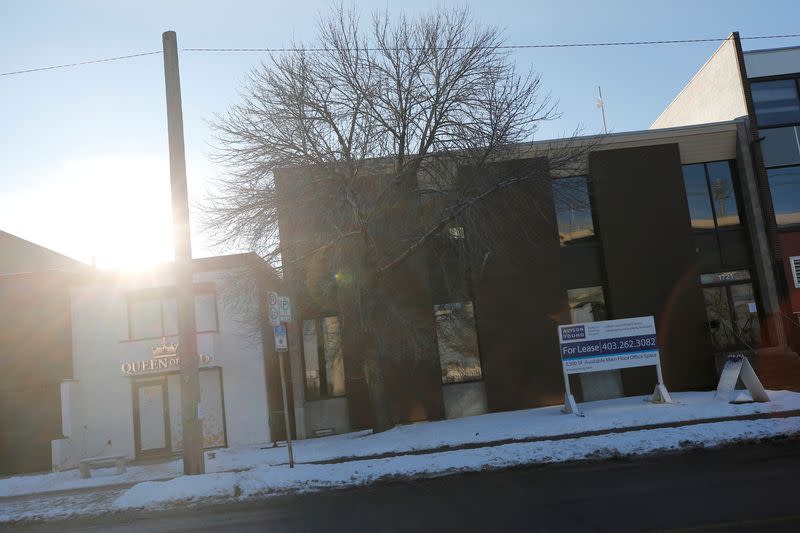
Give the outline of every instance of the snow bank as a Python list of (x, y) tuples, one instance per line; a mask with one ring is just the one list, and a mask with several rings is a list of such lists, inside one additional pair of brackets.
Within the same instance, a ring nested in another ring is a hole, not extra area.
[[(714, 418), (785, 412), (800, 409), (800, 394), (786, 391), (769, 391), (771, 402), (734, 405), (713, 399), (714, 392), (696, 392), (672, 393), (675, 404), (650, 404), (645, 396), (600, 401), (580, 404), (586, 417), (562, 414), (559, 406), (489, 414), (464, 418), (406, 425), (375, 435), (364, 431), (294, 442), (295, 461), (303, 463), (411, 452), (464, 445), (478, 445), (489, 442), (547, 437), (646, 425), (693, 421)], [(93, 470), (91, 479), (80, 479), (77, 469), (64, 472), (0, 478), (0, 498), (55, 491), (135, 483), (181, 476), (182, 460), (174, 459), (163, 463), (129, 467), (127, 473), (117, 476), (114, 469)], [(286, 448), (265, 448), (262, 444), (213, 451), (214, 457), (206, 459), (206, 471), (211, 474), (286, 464)]]
[(240, 499), (277, 493), (298, 492), (358, 486), (394, 478), (432, 477), (454, 473), (498, 469), (524, 465), (554, 463), (576, 460), (638, 455), (696, 447), (716, 446), (744, 440), (756, 440), (800, 433), (800, 417), (771, 420), (736, 421), (672, 428), (638, 431), (562, 440), (511, 444), (493, 447), (322, 465), (298, 465), (293, 469), (283, 466), (260, 466), (246, 472), (185, 477), (162, 482), (141, 483), (125, 491), (113, 504), (113, 509), (151, 508), (207, 498)]

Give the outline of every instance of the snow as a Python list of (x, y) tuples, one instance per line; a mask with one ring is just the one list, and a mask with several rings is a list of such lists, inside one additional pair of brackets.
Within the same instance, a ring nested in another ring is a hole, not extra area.
[[(182, 477), (182, 460), (174, 459), (157, 464), (130, 466), (125, 474), (115, 475), (115, 468), (93, 470), (91, 479), (81, 479), (77, 470), (0, 479), (0, 498), (9, 498), (62, 491), (139, 484), (123, 492), (115, 506), (123, 509), (146, 503), (192, 500), (198, 498), (218, 498), (359, 484), (399, 475), (440, 475), (452, 471), (513, 466), (522, 464), (565, 461), (608, 454), (638, 454), (679, 447), (682, 440), (704, 446), (740, 439), (761, 438), (800, 431), (796, 418), (730, 422), (572, 438), (563, 438), (582, 433), (617, 430), (621, 428), (800, 410), (800, 394), (786, 391), (769, 392), (771, 402), (765, 403), (731, 404), (713, 399), (713, 392), (672, 393), (674, 404), (653, 404), (645, 401), (647, 397), (633, 397), (580, 404), (585, 417), (561, 414), (560, 406), (490, 414), (472, 417), (400, 426), (376, 436), (364, 431), (295, 442), (294, 451), (297, 467), (291, 470), (286, 467), (286, 449), (258, 445), (217, 450), (208, 454), (205, 476)], [(547, 439), (551, 437), (562, 439), (442, 452), (441, 448), (533, 439)], [(373, 457), (436, 449), (440, 452), (378, 459)], [(331, 464), (306, 464), (312, 462), (365, 458), (373, 459)], [(0, 517), (5, 516), (6, 502), (0, 501)], [(46, 510), (58, 514), (59, 505)], [(91, 505), (81, 505), (80, 509), (92, 509)]]
[(113, 504), (113, 510), (150, 509), (207, 498), (243, 499), (272, 494), (358, 486), (398, 477), (432, 477), (455, 473), (500, 469), (524, 465), (638, 455), (697, 447), (715, 446), (743, 440), (756, 440), (800, 433), (800, 417), (778, 419), (723, 422), (682, 427), (635, 431), (570, 439), (510, 444), (492, 447), (320, 465), (303, 464), (290, 469), (286, 466), (272, 467), (263, 465), (244, 472), (177, 478), (169, 481), (140, 483), (124, 492)]

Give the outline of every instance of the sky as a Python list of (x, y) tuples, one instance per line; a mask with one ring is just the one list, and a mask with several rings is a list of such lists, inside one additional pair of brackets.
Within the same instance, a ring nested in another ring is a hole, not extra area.
[[(96, 261), (100, 268), (134, 268), (172, 259), (168, 155), (162, 57), (158, 54), (121, 61), (0, 77), (0, 229), (86, 262)], [(179, 47), (282, 47), (294, 39), (313, 42), (317, 17), (330, 9), (329, 1), (294, 0), (90, 1), (6, 0), (0, 3), (0, 72), (4, 72), (160, 50), (162, 31), (176, 30)], [(478, 21), (503, 28), (508, 44), (525, 44), (723, 38), (735, 30), (746, 36), (799, 33), (800, 1), (680, 0), (657, 2), (618, 0), (595, 1), (483, 0), (433, 3), (417, 0), (363, 0), (352, 4), (366, 15), (377, 8), (414, 15), (435, 6), (469, 6)], [(717, 47), (717, 43), (642, 46), (518, 50), (512, 56), (521, 70), (532, 68), (541, 75), (544, 88), (559, 102), (561, 118), (543, 126), (537, 137), (544, 139), (572, 133), (577, 128), (586, 135), (602, 131), (602, 119), (596, 103), (598, 85), (603, 89), (609, 132), (646, 129)], [(209, 123), (236, 102), (247, 72), (267, 57), (263, 54), (181, 52), (180, 61), (187, 164), (192, 214), (194, 256), (204, 256), (241, 251), (216, 248), (199, 224), (201, 204), (214, 180), (226, 172), (209, 159), (215, 141)], [(800, 39), (743, 41), (744, 49), (800, 45)]]

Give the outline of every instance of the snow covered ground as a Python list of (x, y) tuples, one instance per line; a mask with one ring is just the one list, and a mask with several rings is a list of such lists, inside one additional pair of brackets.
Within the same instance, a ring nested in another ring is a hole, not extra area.
[[(558, 406), (402, 426), (377, 435), (365, 431), (295, 442), (296, 469), (286, 467), (286, 451), (284, 447), (263, 449), (259, 446), (218, 450), (206, 462), (208, 474), (189, 478), (180, 476), (182, 464), (180, 459), (152, 465), (132, 466), (124, 475), (114, 475), (114, 468), (93, 471), (91, 479), (80, 480), (77, 470), (0, 479), (0, 498), (128, 483), (140, 483), (120, 493), (112, 505), (115, 510), (142, 506), (151, 507), (200, 498), (227, 497), (247, 497), (275, 492), (296, 491), (364, 484), (397, 476), (442, 475), (452, 472), (511, 467), (524, 464), (557, 462), (596, 457), (644, 454), (690, 446), (711, 446), (741, 440), (767, 438), (800, 432), (800, 417), (728, 422), (626, 432), (564, 439), (563, 435), (647, 425), (796, 410), (800, 408), (800, 393), (770, 392), (770, 403), (734, 405), (714, 400), (711, 392), (674, 393), (675, 404), (649, 404), (642, 396), (581, 404), (585, 417), (562, 414)], [(499, 446), (344, 462), (337, 464), (301, 464), (312, 462), (390, 454), (400, 454), (446, 447), (547, 437), (562, 437), (558, 440), (512, 443)], [(28, 505), (25, 510), (0, 499), (0, 520), (37, 516), (37, 512), (59, 513), (66, 507)], [(86, 504), (79, 506), (86, 512), (100, 512), (110, 506), (107, 495), (99, 507)]]
[(27, 500), (0, 507), (0, 522), (38, 518), (63, 518), (77, 515), (130, 511), (142, 508), (150, 511), (181, 505), (241, 500), (278, 494), (360, 486), (400, 477), (407, 478), (433, 477), (456, 473), (501, 469), (524, 465), (565, 462), (574, 460), (624, 457), (701, 447), (709, 447), (747, 440), (755, 440), (800, 434), (800, 417), (748, 421), (734, 421), (600, 435), (579, 438), (520, 443), (482, 448), (320, 465), (304, 464), (295, 467), (259, 465), (247, 471), (212, 473), (200, 476), (179, 477), (166, 481), (143, 482), (123, 491), (99, 492), (94, 500), (84, 492), (71, 497), (42, 495), (43, 502)]

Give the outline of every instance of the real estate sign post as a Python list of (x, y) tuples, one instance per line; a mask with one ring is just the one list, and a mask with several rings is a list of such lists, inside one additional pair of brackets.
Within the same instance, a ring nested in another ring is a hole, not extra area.
[(657, 373), (657, 384), (651, 401), (671, 403), (671, 398), (663, 383), (654, 319), (650, 316), (624, 319), (593, 322), (558, 326), (561, 359), (565, 386), (565, 399), (564, 412), (581, 415), (570, 389), (569, 374), (575, 374), (644, 366), (655, 366)]

